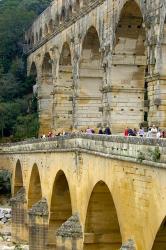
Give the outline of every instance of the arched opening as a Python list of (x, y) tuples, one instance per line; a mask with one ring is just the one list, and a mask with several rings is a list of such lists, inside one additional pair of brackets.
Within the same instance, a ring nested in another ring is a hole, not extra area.
[(31, 46), (35, 45), (34, 44), (34, 35), (32, 35), (31, 38)]
[(144, 45), (145, 37), (145, 31), (142, 25), (143, 20), (141, 11), (139, 7), (135, 1), (131, 0), (126, 2), (122, 10), (116, 32), (116, 38), (112, 61), (111, 82), (111, 121), (112, 130), (115, 132), (122, 132), (126, 126), (133, 128), (138, 128), (139, 124), (144, 123), (144, 113), (148, 111), (148, 107), (146, 110), (144, 107), (144, 98), (148, 98), (145, 94), (145, 84), (146, 58), (146, 53)]
[(49, 34), (53, 33), (54, 29), (54, 24), (52, 18), (49, 22), (48, 26), (48, 30)]
[(30, 69), (30, 71), (29, 75), (33, 77), (35, 81), (37, 77), (37, 70), (35, 62), (32, 62)]
[(52, 192), (51, 205), (50, 209), (49, 228), (49, 237), (48, 241), (51, 245), (55, 244), (55, 237), (56, 231), (72, 214), (72, 207), (71, 203), (70, 192), (68, 182), (64, 173), (62, 172), (64, 171), (59, 171), (55, 179)]
[(75, 2), (74, 9), (76, 13), (80, 10), (80, 0), (75, 0)]
[(36, 31), (36, 43), (37, 43), (39, 39), (38, 34)]
[(42, 29), (43, 28), (40, 28), (39, 35), (39, 41), (43, 40), (42, 39), (43, 34)]
[(79, 95), (77, 103), (79, 116), (78, 119), (78, 126), (88, 126), (86, 125), (95, 126), (102, 122), (102, 95), (100, 91), (100, 88), (102, 84), (103, 71), (101, 65), (101, 61), (100, 44), (98, 35), (96, 30), (94, 27), (90, 27), (84, 39), (82, 47), (82, 55), (80, 63), (80, 70), (79, 91)]
[(23, 176), (21, 166), (19, 159), (16, 164), (14, 179), (14, 187), (13, 194), (16, 195), (16, 194), (23, 186)]
[(59, 26), (60, 17), (58, 13), (57, 13), (55, 17), (55, 26)]
[(42, 196), (41, 183), (39, 172), (37, 165), (35, 164), (32, 169), (30, 178), (28, 194), (28, 209), (29, 209), (36, 203), (40, 200), (41, 200)]
[(121, 234), (116, 210), (112, 196), (108, 188), (104, 182), (100, 181), (95, 186), (92, 192), (89, 202), (85, 224), (85, 228), (84, 233), (85, 233), (84, 242), (84, 250), (115, 250), (119, 249), (122, 243)]
[(162, 223), (158, 231), (153, 245), (152, 250), (165, 250), (166, 248), (166, 216)]
[(66, 11), (65, 6), (62, 6), (61, 12), (60, 21), (61, 23), (65, 21), (66, 15)]
[(42, 69), (42, 75), (43, 77), (47, 77), (52, 76), (52, 60), (49, 53), (46, 53), (43, 60)]
[(48, 28), (47, 24), (45, 24), (44, 31), (44, 36), (47, 36), (48, 34)]
[(68, 12), (69, 18), (72, 17), (72, 5), (69, 5)]
[(60, 57), (59, 64), (59, 68), (58, 87), (55, 96), (56, 102), (54, 108), (54, 119), (55, 127), (58, 128), (63, 128), (67, 129), (71, 127), (72, 126), (73, 104), (72, 99), (73, 101), (72, 95), (73, 97), (72, 80), (72, 74), (71, 53), (70, 48), (68, 44), (69, 43), (64, 43)]

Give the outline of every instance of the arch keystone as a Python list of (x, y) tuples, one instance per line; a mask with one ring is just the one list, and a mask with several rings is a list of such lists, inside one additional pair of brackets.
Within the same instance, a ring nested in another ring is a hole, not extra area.
[(56, 235), (57, 243), (57, 249), (61, 250), (63, 246), (63, 249), (73, 250), (72, 249), (78, 250), (82, 250), (83, 248), (83, 232), (82, 227), (80, 223), (80, 219), (78, 213), (76, 213), (73, 215), (64, 223), (62, 225), (57, 231)]

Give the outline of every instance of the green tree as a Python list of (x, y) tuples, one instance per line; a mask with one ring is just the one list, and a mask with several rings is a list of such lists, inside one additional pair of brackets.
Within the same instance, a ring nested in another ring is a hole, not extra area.
[(0, 70), (0, 113), (1, 117), (0, 122), (0, 136), (12, 137), (14, 140), (27, 138), (37, 135), (38, 128), (37, 101), (35, 96), (33, 96), (33, 86), (35, 83), (35, 78), (26, 76), (26, 59), (23, 54), (24, 34), (35, 18), (47, 7), (51, 0), (1, 0), (0, 3)]

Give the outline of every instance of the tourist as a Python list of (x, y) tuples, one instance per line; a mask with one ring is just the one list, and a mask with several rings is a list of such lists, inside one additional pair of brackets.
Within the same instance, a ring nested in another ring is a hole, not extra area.
[(144, 130), (141, 126), (138, 132), (138, 135), (141, 137), (145, 136), (144, 135)]
[(162, 138), (166, 138), (166, 131), (164, 129), (162, 132)]
[(87, 135), (88, 134), (92, 134), (92, 129), (90, 127), (89, 129), (89, 125), (87, 129), (86, 130)]
[(52, 137), (52, 132), (50, 130), (47, 137), (50, 138)]
[(161, 136), (161, 132), (159, 128), (156, 136), (158, 140)]
[(128, 136), (134, 136), (135, 135), (133, 130), (130, 128), (128, 130)]
[(151, 136), (151, 126), (150, 128), (149, 126), (148, 131), (146, 135), (146, 138), (150, 138)]
[(107, 126), (104, 131), (104, 134), (109, 135), (111, 135), (112, 134), (110, 129), (109, 126)]
[(135, 127), (133, 131), (133, 136), (137, 136), (137, 131)]
[(102, 128), (99, 128), (98, 134), (103, 134), (103, 132)]
[(128, 127), (126, 127), (124, 131), (124, 136), (127, 137), (128, 135)]
[(158, 131), (155, 125), (153, 125), (151, 129), (151, 137), (153, 138), (157, 138), (157, 133)]

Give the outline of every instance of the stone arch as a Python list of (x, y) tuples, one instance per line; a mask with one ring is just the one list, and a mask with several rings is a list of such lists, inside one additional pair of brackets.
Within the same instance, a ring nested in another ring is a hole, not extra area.
[(16, 195), (16, 194), (23, 186), (23, 175), (20, 161), (19, 159), (16, 164), (14, 178), (14, 183), (13, 187), (14, 186), (13, 190), (13, 194)]
[(165, 250), (166, 248), (166, 215), (162, 222), (156, 235), (153, 245), (152, 250)]
[(29, 209), (36, 203), (41, 200), (42, 196), (41, 180), (38, 167), (35, 163), (32, 168), (31, 174), (29, 182), (28, 197), (28, 207)]
[(44, 77), (48, 76), (52, 76), (52, 60), (50, 54), (47, 52), (46, 52), (43, 59), (42, 68), (42, 76), (46, 76)]
[(54, 29), (54, 23), (52, 19), (51, 19), (48, 24), (48, 30), (49, 34), (53, 33)]
[[(148, 95), (144, 93), (147, 91), (147, 84), (145, 81), (145, 76), (147, 68), (147, 58), (144, 43), (146, 37), (145, 31), (142, 25), (143, 17), (140, 9), (136, 1), (128, 0), (123, 6), (120, 16), (118, 25), (116, 29), (115, 38), (116, 36), (114, 47), (112, 60), (111, 79), (111, 98), (112, 100), (110, 109), (111, 111), (111, 118), (110, 122), (112, 126), (112, 130), (115, 132), (122, 132), (125, 126), (133, 128), (137, 128), (141, 124), (148, 121), (147, 115), (148, 113), (148, 107), (144, 107), (144, 102)], [(119, 123), (120, 119), (122, 122)]]
[(49, 238), (48, 242), (52, 244), (51, 245), (55, 244), (55, 235), (56, 231), (61, 225), (63, 223), (72, 215), (72, 206), (71, 202), (70, 191), (68, 181), (65, 174), (62, 170), (61, 171), (60, 169), (56, 175), (53, 186), (51, 200), (50, 210), (49, 225)]
[(48, 26), (49, 25), (45, 24), (44, 29), (44, 36), (47, 36), (49, 31)]
[(89, 125), (95, 127), (102, 122), (102, 94), (100, 90), (102, 85), (103, 77), (103, 71), (101, 66), (101, 62), (100, 43), (98, 34), (96, 29), (93, 25), (88, 30), (84, 38), (82, 46), (82, 54), (80, 60), (80, 69), (79, 76), (80, 74), (79, 84), (79, 88), (78, 107), (77, 107), (79, 115), (78, 122), (78, 126), (81, 127)]
[(110, 191), (107, 185), (103, 181), (99, 181), (94, 187), (91, 194), (88, 206), (84, 230), (84, 250), (97, 249), (112, 250), (119, 249), (122, 243), (122, 240), (120, 230), (117, 213), (113, 199)]
[(71, 51), (69, 45), (66, 41), (62, 47), (61, 53), (59, 61), (59, 67), (58, 78), (57, 83), (58, 81), (58, 87), (55, 96), (56, 101), (54, 105), (54, 116), (55, 118), (54, 123), (56, 128), (63, 128), (68, 129), (72, 126), (73, 122), (72, 118), (73, 116), (73, 97), (72, 99), (73, 94), (73, 90), (72, 86), (73, 82), (72, 77), (72, 70)]

